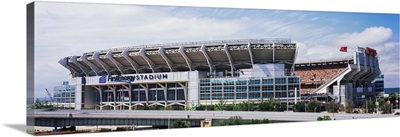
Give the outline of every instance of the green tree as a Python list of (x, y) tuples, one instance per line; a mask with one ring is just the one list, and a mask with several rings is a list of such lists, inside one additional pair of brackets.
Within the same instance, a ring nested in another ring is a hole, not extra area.
[(214, 126), (220, 126), (235, 125), (240, 125), (245, 124), (244, 119), (243, 121), (242, 117), (238, 116), (231, 116), (229, 119), (225, 120), (221, 120), (215, 123)]
[(150, 106), (149, 109), (152, 110), (163, 110), (164, 108), (162, 106), (158, 105), (152, 105), (154, 106)]
[(345, 112), (348, 113), (353, 113), (354, 111), (353, 112), (354, 108), (354, 104), (352, 100), (347, 100), (346, 103), (345, 108)]
[(148, 106), (146, 104), (142, 105), (137, 106), (137, 108), (135, 109), (140, 110), (149, 110), (149, 106)]
[(366, 101), (362, 106), (363, 112), (366, 113), (373, 113), (375, 111), (376, 107), (375, 103), (372, 101)]
[(392, 112), (391, 104), (389, 104), (385, 102), (386, 103), (380, 104), (381, 108), (380, 106), (380, 111), (382, 111), (382, 114), (388, 114), (392, 113), (391, 110)]
[(229, 111), (233, 111), (233, 109), (235, 105), (236, 104), (228, 104), (230, 105), (225, 105), (225, 109), (223, 110)]
[(241, 102), (233, 107), (233, 110), (236, 111), (254, 111), (256, 110), (255, 103), (252, 101), (244, 101), (242, 102)]
[(30, 106), (31, 109), (42, 109), (55, 108), (56, 106), (52, 104), (47, 101), (43, 102), (38, 99), (36, 99), (36, 101), (32, 104)]
[(206, 106), (201, 104), (200, 104), (196, 106), (195, 109), (196, 110), (205, 110)]
[(327, 104), (326, 108), (329, 113), (337, 113), (339, 108), (339, 105), (335, 102), (333, 100), (328, 103), (330, 104)]
[(307, 105), (307, 112), (319, 112), (320, 110), (320, 103), (314, 100), (310, 101)]
[(305, 112), (305, 102), (301, 101), (303, 102), (297, 102), (293, 107), (293, 111), (296, 112)]
[(220, 111), (224, 110), (226, 105), (226, 102), (222, 99), (221, 98), (216, 106), (215, 104), (216, 109)]
[(328, 116), (325, 115), (321, 117), (320, 116), (317, 118), (317, 122), (318, 121), (330, 120), (332, 119)]
[(185, 120), (179, 120), (175, 121), (172, 123), (171, 128), (186, 128), (190, 127), (190, 122)]

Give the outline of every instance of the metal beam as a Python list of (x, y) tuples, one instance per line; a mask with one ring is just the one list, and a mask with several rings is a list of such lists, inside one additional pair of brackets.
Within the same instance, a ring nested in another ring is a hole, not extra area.
[(58, 63), (60, 64), (69, 70), (70, 70), (71, 74), (75, 77), (76, 75), (80, 73), (79, 71), (72, 67), (68, 65), (68, 58), (66, 57), (64, 58), (59, 60)]
[(89, 69), (85, 66), (84, 66), (79, 62), (77, 60), (77, 56), (72, 56), (70, 59), (72, 62), (73, 63), (77, 66), (83, 71), (81, 72), (84, 72), (86, 76), (89, 76)]
[(228, 58), (231, 68), (231, 76), (233, 76), (234, 69), (233, 58), (231, 56), (229, 52), (228, 45), (226, 44), (225, 43), (224, 48), (225, 52)]
[(90, 67), (93, 72), (97, 75), (99, 75), (100, 68), (99, 68), (89, 61), (88, 61), (86, 53), (85, 55), (84, 53), (81, 57), (82, 61)]
[(249, 42), (247, 46), (249, 53), (252, 66), (254, 63), (253, 57), (251, 49), (251, 46)]
[(108, 74), (110, 75), (111, 70), (110, 66), (109, 66), (104, 62), (100, 59), (98, 51), (97, 53), (96, 51), (93, 55), (94, 60), (100, 64), (107, 73)]
[(192, 62), (188, 57), (185, 52), (185, 48), (182, 46), (180, 46), (179, 49), (180, 54), (182, 55), (186, 62), (188, 66), (190, 72), (191, 70), (192, 72), (191, 64), (192, 66)]
[(132, 68), (137, 72), (135, 73), (138, 73), (139, 65), (130, 58), (127, 50), (125, 50), (122, 52), (122, 56), (130, 63)]
[(171, 72), (173, 72), (172, 65), (173, 67), (173, 64), (171, 60), (165, 55), (165, 52), (163, 47), (160, 47), (159, 49), (159, 53), (165, 61), (168, 66), (169, 67)]
[(207, 55), (206, 46), (204, 45), (201, 46), (201, 51), (206, 59), (206, 60), (208, 64), (210, 69), (210, 73), (212, 73), (213, 70), (212, 61), (208, 54)]
[(107, 52), (106, 57), (111, 60), (111, 63), (112, 61), (121, 73), (122, 74), (123, 74), (124, 66), (113, 57), (113, 53), (114, 52), (111, 51)]
[(154, 67), (155, 65), (146, 55), (146, 49), (145, 48), (141, 48), (139, 52), (140, 56), (147, 62), (152, 71), (153, 74), (155, 71)]

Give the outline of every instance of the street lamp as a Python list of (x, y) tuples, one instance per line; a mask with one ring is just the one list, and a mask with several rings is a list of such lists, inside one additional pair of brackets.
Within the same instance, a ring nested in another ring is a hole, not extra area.
[(305, 101), (305, 112), (307, 112), (307, 103)]

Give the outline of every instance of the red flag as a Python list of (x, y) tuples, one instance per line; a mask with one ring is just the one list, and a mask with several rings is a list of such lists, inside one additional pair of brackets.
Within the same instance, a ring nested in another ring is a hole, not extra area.
[(341, 47), (340, 48), (340, 52), (347, 52), (347, 46), (343, 46)]

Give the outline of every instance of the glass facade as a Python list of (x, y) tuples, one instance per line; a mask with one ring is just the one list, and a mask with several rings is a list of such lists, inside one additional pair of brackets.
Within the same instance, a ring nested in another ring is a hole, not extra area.
[[(163, 83), (162, 86), (158, 84), (145, 84), (141, 85), (133, 84), (131, 86), (132, 90), (131, 91), (131, 96), (129, 96), (129, 93), (126, 87), (120, 85), (116, 86), (117, 90), (115, 100), (116, 98), (116, 102), (130, 102), (128, 101), (136, 102), (148, 102), (146, 101), (153, 102), (163, 102), (167, 100), (169, 101), (176, 102), (184, 102), (185, 98), (184, 87), (181, 87), (179, 84), (175, 83)], [(97, 103), (101, 102), (105, 103), (110, 102), (114, 102), (114, 98), (113, 91), (111, 90), (106, 86), (102, 86), (103, 90), (103, 93), (102, 100), (100, 100), (100, 95), (97, 95)], [(166, 90), (166, 94), (164, 94), (164, 86)], [(148, 92), (146, 96), (146, 90), (146, 88)], [(100, 94), (97, 91), (96, 94)]]
[(209, 100), (232, 99), (242, 99), (257, 100), (262, 98), (266, 99), (271, 97), (274, 98), (287, 98), (294, 97), (295, 88), (297, 88), (297, 95), (300, 95), (300, 78), (296, 76), (285, 76), (272, 78), (274, 77), (242, 78), (204, 78), (200, 79), (199, 88), (200, 100)]
[(72, 108), (74, 106), (71, 104), (75, 103), (75, 92), (76, 86), (74, 85), (69, 85), (69, 83), (68, 81), (64, 81), (62, 85), (58, 86), (54, 86), (53, 89), (53, 95), (55, 103), (59, 105), (61, 107), (68, 107), (70, 104)]

